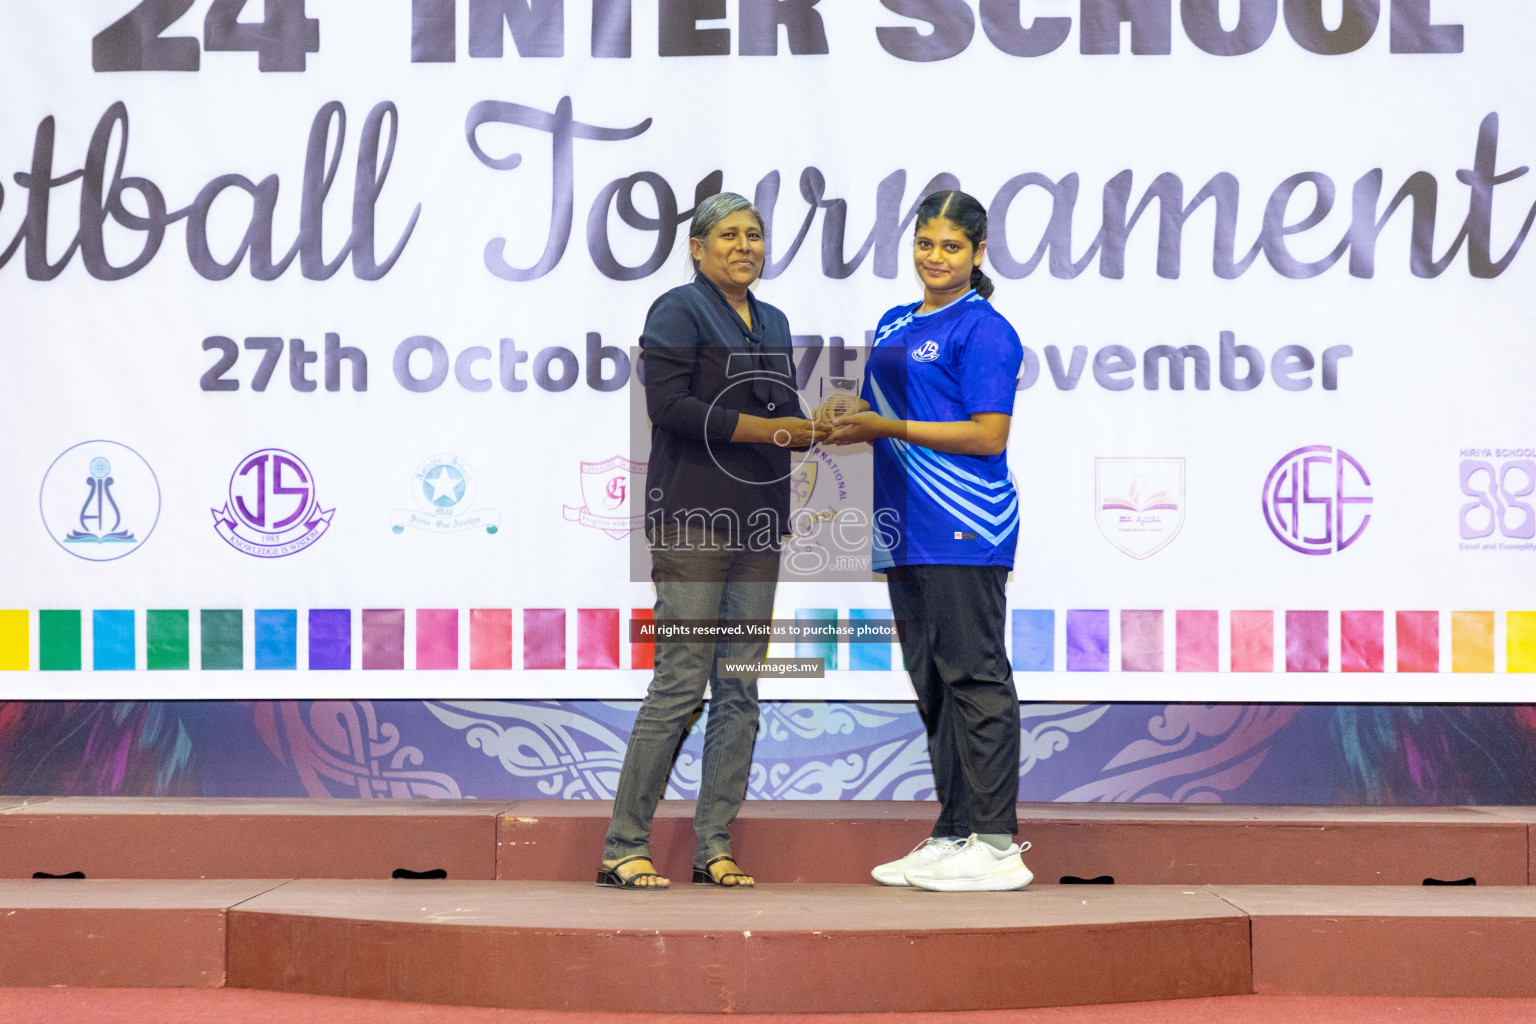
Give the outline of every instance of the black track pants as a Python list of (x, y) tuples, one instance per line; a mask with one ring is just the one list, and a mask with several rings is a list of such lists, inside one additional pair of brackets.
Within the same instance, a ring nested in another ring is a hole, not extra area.
[(914, 564), (888, 570), (887, 579), (894, 618), (906, 625), (902, 648), (926, 731), (940, 812), (933, 836), (964, 836), (971, 833), (1012, 834), (1017, 831), (1020, 729), (1019, 704), (1004, 641), (1006, 567)]

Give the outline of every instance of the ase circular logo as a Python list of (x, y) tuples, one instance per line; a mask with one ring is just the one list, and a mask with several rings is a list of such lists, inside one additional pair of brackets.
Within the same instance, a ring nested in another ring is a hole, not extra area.
[(1357, 541), (1372, 518), (1367, 508), (1374, 502), (1369, 492), (1372, 483), (1362, 465), (1348, 453), (1330, 446), (1314, 445), (1290, 451), (1273, 466), (1265, 482), (1262, 499), (1265, 521), (1276, 538), (1291, 549), (1307, 555), (1327, 555), (1347, 548)]

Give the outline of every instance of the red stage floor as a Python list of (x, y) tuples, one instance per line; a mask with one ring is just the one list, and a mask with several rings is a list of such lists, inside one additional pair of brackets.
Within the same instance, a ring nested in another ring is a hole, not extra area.
[[(246, 990), (108, 989), (23, 989), (0, 989), (0, 1019), (9, 1024), (301, 1024), (701, 1024), (699, 1015), (546, 1011), (412, 1004)], [(1536, 999), (1387, 997), (1300, 997), (1251, 995), (1019, 1010), (972, 1011), (965, 1014), (965, 1024), (1339, 1024), (1443, 1024), (1466, 1021), (1481, 1024), (1536, 1024)], [(953, 1012), (905, 1013), (739, 1015), (740, 1024), (956, 1024)]]

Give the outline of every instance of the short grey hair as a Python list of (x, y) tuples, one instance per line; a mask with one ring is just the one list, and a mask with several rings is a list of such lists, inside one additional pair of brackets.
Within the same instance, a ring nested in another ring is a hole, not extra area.
[[(697, 203), (689, 230), (688, 238), (704, 241), (718, 224), (730, 215), (743, 210), (750, 212), (757, 221), (760, 229), (766, 231), (762, 215), (749, 200), (739, 194), (731, 192), (722, 192), (708, 197)], [(699, 261), (692, 258), (691, 249), (689, 255), (694, 273), (698, 273), (700, 266)]]

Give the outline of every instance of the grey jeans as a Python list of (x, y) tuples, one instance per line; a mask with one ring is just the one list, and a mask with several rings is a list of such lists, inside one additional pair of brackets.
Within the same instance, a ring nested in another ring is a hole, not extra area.
[[(685, 729), (710, 685), (712, 696), (706, 723), (701, 778), (694, 821), (697, 842), (694, 863), (701, 866), (710, 858), (730, 852), (729, 828), (745, 796), (759, 716), (756, 679), (719, 678), (714, 671), (716, 658), (758, 659), (766, 656), (767, 640), (696, 643), (666, 642), (656, 643), (653, 678), (630, 735), (602, 856), (611, 860), (649, 852), (651, 825)], [(657, 591), (654, 619), (720, 621), (765, 620), (771, 618), (780, 552), (735, 550), (723, 547), (687, 549), (653, 543), (651, 575)]]

